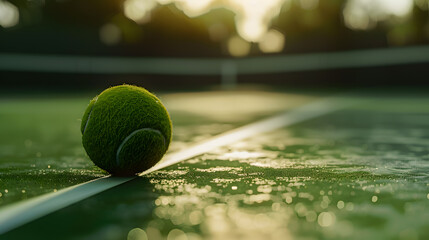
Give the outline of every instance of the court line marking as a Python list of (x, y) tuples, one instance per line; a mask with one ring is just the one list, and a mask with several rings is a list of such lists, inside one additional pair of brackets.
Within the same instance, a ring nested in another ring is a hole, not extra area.
[(363, 101), (356, 99), (350, 99), (339, 97), (330, 97), (297, 107), (297, 108), (286, 111), (278, 115), (262, 120), (225, 132), (205, 141), (203, 141), (182, 151), (166, 155), (157, 165), (139, 175), (142, 176), (180, 162), (205, 153), (216, 148), (228, 145), (253, 136), (271, 131), (282, 127), (286, 127), (306, 120), (325, 115), (358, 103)]
[(413, 46), (411, 47), (391, 48), (356, 50), (336, 52), (329, 52), (253, 57), (235, 59), (229, 58), (184, 58), (108, 57), (75, 56), (59, 55), (24, 54), (0, 53), (0, 70), (7, 71), (41, 72), (64, 73), (109, 74), (146, 74), (169, 75), (199, 75), (203, 76), (226, 75), (280, 73), (300, 71), (337, 69), (383, 66), (388, 66), (404, 64), (429, 63), (429, 46)]
[[(342, 97), (330, 97), (315, 101), (293, 109), (288, 110), (278, 115), (252, 123), (224, 133), (192, 146), (184, 150), (175, 153), (167, 154), (161, 162), (139, 175), (142, 176), (180, 162), (202, 154), (214, 149), (220, 147), (263, 133), (284, 127), (334, 112), (348, 107), (363, 101), (345, 96), (344, 96)], [(0, 235), (42, 217), (97, 194), (136, 178), (137, 177), (115, 177), (108, 176), (66, 188), (54, 193), (46, 194), (6, 206), (0, 209)]]
[(123, 178), (106, 176), (91, 181), (66, 188), (56, 192), (46, 194), (6, 206), (0, 209), (0, 235), (55, 211), (71, 205), (79, 201), (103, 191), (126, 182), (136, 177)]

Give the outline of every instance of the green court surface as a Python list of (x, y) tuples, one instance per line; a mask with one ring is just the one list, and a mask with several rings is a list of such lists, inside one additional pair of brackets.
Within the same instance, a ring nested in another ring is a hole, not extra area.
[[(83, 96), (38, 96), (22, 98), (12, 97), (0, 100), (0, 206), (46, 193), (56, 191), (65, 187), (81, 183), (107, 175), (93, 164), (86, 155), (81, 143), (80, 120), (87, 105), (94, 95)], [(212, 91), (208, 92), (176, 93), (159, 94), (171, 114), (174, 126), (173, 141), (168, 152), (173, 152), (185, 148), (191, 143), (197, 142), (223, 132), (283, 110), (303, 104), (315, 99), (318, 95), (289, 94), (270, 92), (243, 91), (237, 92)]]
[[(19, 227), (0, 236), (1, 239), (203, 239), (429, 239), (429, 96), (403, 96), (374, 94), (359, 97), (364, 100), (357, 105), (231, 144), (127, 182)], [(22, 200), (107, 175), (92, 164), (85, 154), (80, 142), (79, 119), (90, 97), (86, 97), (0, 100), (0, 193), (0, 207), (4, 208)], [(321, 100), (321, 95), (250, 91), (227, 92), (160, 94), (171, 114), (174, 124), (174, 139), (170, 152), (179, 151), (213, 136), (283, 111), (288, 111), (307, 103)]]

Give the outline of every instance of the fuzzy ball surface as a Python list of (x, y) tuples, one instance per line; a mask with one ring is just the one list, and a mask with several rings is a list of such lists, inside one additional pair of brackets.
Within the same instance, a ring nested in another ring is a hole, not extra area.
[(156, 164), (160, 160), (167, 150), (171, 141), (172, 131), (172, 126), (169, 114), (159, 99), (154, 95), (143, 88), (129, 85), (121, 85), (106, 89), (100, 94), (91, 100), (83, 116), (81, 127), (83, 145), (90, 159), (99, 167), (114, 175), (125, 176), (134, 175), (148, 169)]

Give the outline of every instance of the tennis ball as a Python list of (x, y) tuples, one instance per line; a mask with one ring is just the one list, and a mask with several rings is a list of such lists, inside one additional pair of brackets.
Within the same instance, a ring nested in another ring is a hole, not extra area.
[(83, 116), (81, 127), (83, 145), (90, 159), (99, 167), (114, 175), (126, 176), (135, 174), (143, 171), (155, 165), (162, 157), (167, 150), (171, 141), (172, 131), (172, 125), (168, 112), (157, 97), (143, 88), (129, 85), (121, 85), (106, 89), (100, 94), (91, 100)]

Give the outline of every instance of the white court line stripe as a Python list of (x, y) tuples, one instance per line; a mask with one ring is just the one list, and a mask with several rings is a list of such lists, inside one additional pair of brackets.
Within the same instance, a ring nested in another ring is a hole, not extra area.
[(139, 175), (141, 176), (183, 161), (207, 152), (219, 147), (228, 145), (262, 133), (268, 132), (282, 127), (286, 127), (291, 125), (297, 123), (333, 112), (361, 102), (363, 100), (337, 97), (330, 97), (307, 104), (285, 112), (276, 116), (252, 123), (224, 133), (190, 147), (182, 151), (175, 153), (169, 154), (163, 158), (163, 160), (153, 167), (142, 173)]
[(6, 206), (0, 209), (0, 234), (2, 234), (44, 216), (77, 202), (118, 185), (126, 182), (136, 177), (119, 178), (121, 177), (111, 177), (107, 176), (84, 183), (69, 187), (53, 193), (50, 193), (16, 203), (9, 206)]
[[(324, 115), (343, 109), (359, 102), (357, 99), (352, 99), (345, 97), (330, 97), (307, 104), (288, 111), (279, 115), (256, 122), (216, 136), (210, 139), (179, 152), (166, 155), (164, 159), (152, 168), (140, 174), (141, 176), (202, 154), (213, 149), (233, 143), (255, 135), (270, 131)], [(135, 177), (122, 178), (107, 176), (61, 190), (55, 193), (51, 193), (6, 206), (0, 209), (0, 234), (4, 233), (44, 216), (66, 207), (99, 193), (134, 179)]]

